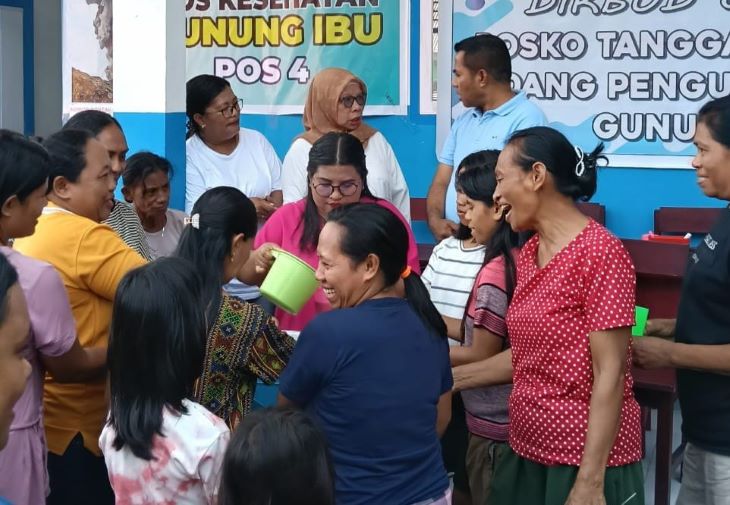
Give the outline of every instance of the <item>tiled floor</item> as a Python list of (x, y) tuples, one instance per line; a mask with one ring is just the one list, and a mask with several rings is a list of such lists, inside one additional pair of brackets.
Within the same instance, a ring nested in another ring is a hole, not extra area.
[[(643, 462), (644, 466), (645, 488), (645, 505), (654, 505), (654, 486), (655, 470), (656, 448), (655, 440), (656, 434), (656, 411), (652, 411), (652, 426), (654, 430), (646, 433), (646, 454)], [(673, 448), (678, 447), (681, 441), (681, 417), (678, 404), (675, 405), (673, 435)], [(680, 483), (673, 479), (671, 483), (671, 504), (675, 505), (679, 491)]]

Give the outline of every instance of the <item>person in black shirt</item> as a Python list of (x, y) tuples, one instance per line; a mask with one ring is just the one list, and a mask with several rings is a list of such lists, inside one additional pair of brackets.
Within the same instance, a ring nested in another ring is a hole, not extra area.
[[(730, 505), (730, 208), (724, 208), (718, 221), (690, 257), (683, 284), (677, 320), (658, 319), (648, 321), (646, 333), (654, 336), (635, 339), (634, 344), (634, 360), (640, 366), (648, 368), (663, 367), (677, 367), (678, 392), (683, 422), (682, 430), (687, 442), (684, 458), (683, 478), (677, 505)], [(730, 202), (730, 95), (704, 104), (699, 113), (694, 141), (698, 151), (692, 163), (696, 170), (699, 186), (707, 196)]]

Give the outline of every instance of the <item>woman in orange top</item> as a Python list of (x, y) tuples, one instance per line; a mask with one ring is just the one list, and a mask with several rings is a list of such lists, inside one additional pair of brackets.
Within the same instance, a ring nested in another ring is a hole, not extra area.
[[(126, 245), (112, 229), (102, 224), (112, 209), (115, 183), (108, 152), (90, 133), (79, 130), (64, 130), (50, 136), (44, 143), (51, 159), (49, 204), (44, 210), (33, 235), (16, 241), (14, 247), (23, 254), (52, 264), (59, 273), (67, 292), (76, 324), (79, 342), (84, 347), (106, 346), (113, 299), (118, 283), (128, 271), (144, 264), (145, 260)], [(105, 380), (101, 379), (81, 383), (61, 384), (48, 378), (44, 390), (45, 425), (49, 452), (48, 462), (51, 492), (47, 504), (111, 504), (114, 500), (98, 445), (98, 439), (106, 417)]]

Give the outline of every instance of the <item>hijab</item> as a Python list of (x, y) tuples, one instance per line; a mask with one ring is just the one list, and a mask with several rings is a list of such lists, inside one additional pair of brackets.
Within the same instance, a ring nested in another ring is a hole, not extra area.
[[(303, 116), (303, 123), (306, 131), (299, 136), (312, 144), (325, 134), (334, 131), (345, 131), (336, 122), (340, 97), (345, 87), (354, 81), (359, 84), (363, 93), (367, 94), (367, 88), (364, 82), (349, 71), (339, 68), (327, 68), (318, 73), (313, 79), (308, 93)], [(356, 137), (364, 144), (378, 131), (363, 122), (361, 122), (360, 126), (354, 130), (348, 132)]]

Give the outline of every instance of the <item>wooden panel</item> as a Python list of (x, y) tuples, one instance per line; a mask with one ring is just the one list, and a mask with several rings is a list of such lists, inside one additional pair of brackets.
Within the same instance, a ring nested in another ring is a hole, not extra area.
[(427, 213), (426, 198), (411, 198), (410, 201), (411, 221), (427, 221)]
[(597, 203), (585, 202), (576, 202), (577, 207), (587, 216), (591, 218), (600, 224), (605, 226), (605, 206)]
[(664, 233), (675, 233), (684, 234), (688, 233), (699, 234), (707, 234), (719, 217), (722, 210), (721, 208), (702, 208), (680, 207), (662, 207), (654, 211), (654, 232), (659, 234)]

